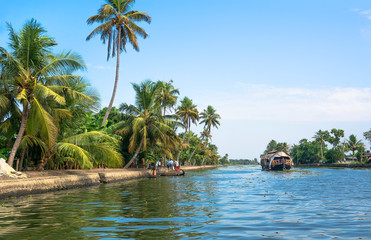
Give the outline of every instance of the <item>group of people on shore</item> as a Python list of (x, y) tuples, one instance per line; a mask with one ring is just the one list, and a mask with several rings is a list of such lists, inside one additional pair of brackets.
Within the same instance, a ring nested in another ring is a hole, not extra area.
[[(179, 162), (177, 160), (173, 161), (174, 160), (171, 159), (167, 160), (166, 165), (169, 171), (170, 169), (173, 170), (178, 171), (180, 168)], [(156, 170), (160, 168), (161, 166), (161, 161), (159, 160), (157, 160), (155, 164), (151, 164), (148, 168), (148, 169), (152, 169), (154, 177), (156, 174)]]

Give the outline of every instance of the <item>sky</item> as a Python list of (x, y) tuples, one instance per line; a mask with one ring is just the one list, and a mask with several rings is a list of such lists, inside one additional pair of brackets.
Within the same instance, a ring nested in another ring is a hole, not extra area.
[[(174, 86), (180, 90), (180, 98), (186, 96), (192, 99), (201, 111), (211, 104), (222, 117), (220, 127), (212, 130), (212, 142), (218, 146), (220, 155), (228, 154), (231, 159), (257, 159), (272, 139), (294, 145), (304, 138), (311, 140), (317, 130), (344, 129), (346, 139), (351, 133), (364, 141), (369, 150), (371, 144), (363, 138), (363, 132), (371, 130), (371, 0), (314, 0), (308, 1), (286, 0), (137, 0), (133, 9), (147, 12), (152, 18), (151, 24), (140, 23), (150, 36), (139, 41), (140, 51), (137, 52), (127, 45), (127, 52), (121, 54), (120, 79), (114, 106), (123, 102), (134, 103), (134, 92), (130, 83), (139, 83), (145, 80), (174, 80)], [(102, 107), (108, 105), (112, 92), (115, 74), (115, 59), (107, 60), (107, 47), (97, 37), (89, 41), (84, 40), (97, 25), (90, 26), (85, 22), (89, 17), (96, 14), (104, 0), (68, 0), (60, 1), (38, 0), (0, 0), (2, 8), (0, 16), (0, 46), (6, 47), (8, 42), (7, 21), (18, 31), (28, 19), (35, 18), (58, 43), (56, 52), (71, 51), (81, 54), (87, 66), (87, 71), (81, 73), (100, 94)], [(194, 126), (190, 129), (198, 133), (202, 130), (202, 126)]]

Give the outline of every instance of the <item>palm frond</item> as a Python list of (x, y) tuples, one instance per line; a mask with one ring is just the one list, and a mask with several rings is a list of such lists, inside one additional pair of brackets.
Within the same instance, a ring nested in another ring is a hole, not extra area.
[(46, 86), (39, 84), (37, 84), (34, 88), (34, 93), (37, 99), (49, 99), (50, 101), (50, 98), (54, 100), (56, 102), (61, 105), (64, 105), (65, 103), (65, 98), (60, 95), (52, 90), (52, 89)]
[(92, 157), (90, 153), (82, 148), (74, 144), (66, 142), (60, 142), (55, 145), (55, 148), (59, 155), (63, 157), (68, 157), (74, 159), (74, 161), (78, 163), (84, 169), (93, 167), (93, 165), (91, 161)]
[(29, 118), (27, 122), (27, 132), (31, 135), (35, 135), (36, 137), (39, 133), (41, 138), (48, 146), (52, 146), (55, 142), (57, 136), (58, 130), (51, 115), (47, 112), (46, 111), (35, 97), (34, 97), (32, 102), (31, 103), (31, 108)]

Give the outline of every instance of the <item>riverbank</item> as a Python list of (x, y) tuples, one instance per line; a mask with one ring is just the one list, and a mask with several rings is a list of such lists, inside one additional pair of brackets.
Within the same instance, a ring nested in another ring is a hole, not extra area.
[(322, 164), (316, 163), (318, 164), (306, 164), (294, 165), (294, 167), (300, 167), (304, 168), (315, 167), (332, 168), (371, 168), (371, 164), (336, 164)]
[[(75, 188), (98, 185), (102, 183), (106, 183), (122, 181), (132, 179), (150, 177), (152, 176), (152, 171), (144, 169), (95, 169), (91, 170), (61, 170), (31, 171), (24, 172), (27, 176), (27, 178), (18, 179), (2, 176), (0, 180), (1, 181), (0, 190), (0, 199), (25, 195), (28, 195)], [(185, 171), (194, 171), (204, 169), (214, 168), (218, 166), (185, 166), (181, 168)]]

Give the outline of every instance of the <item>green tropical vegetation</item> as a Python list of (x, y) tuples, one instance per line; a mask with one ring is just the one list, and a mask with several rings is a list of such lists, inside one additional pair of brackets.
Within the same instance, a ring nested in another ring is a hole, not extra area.
[[(371, 162), (371, 156), (368, 150), (366, 151), (364, 142), (358, 139), (354, 134), (349, 135), (348, 139), (344, 137), (344, 130), (332, 128), (330, 131), (326, 130), (320, 130), (315, 133), (312, 141), (308, 139), (301, 139), (298, 144), (290, 146), (286, 143), (277, 143), (274, 139), (269, 142), (263, 155), (273, 150), (283, 150), (291, 155), (295, 164), (329, 163), (356, 163), (360, 164), (364, 163)], [(370, 141), (371, 134), (371, 130), (363, 134), (365, 138)]]
[[(161, 158), (164, 164), (167, 159), (177, 159), (182, 164), (198, 165), (209, 164), (219, 164), (221, 158), (218, 154), (218, 148), (211, 141), (211, 130), (220, 126), (220, 117), (213, 106), (209, 106), (199, 114), (197, 107), (190, 98), (185, 97), (177, 104), (180, 91), (174, 85), (172, 80), (154, 82), (149, 80), (132, 84), (135, 95), (135, 104), (121, 103), (118, 108), (112, 106), (115, 90), (108, 107), (100, 109), (99, 96), (86, 79), (78, 74), (87, 68), (79, 55), (70, 51), (54, 53), (57, 43), (36, 20), (30, 19), (18, 32), (8, 23), (9, 37), (8, 47), (0, 46), (0, 157), (6, 159), (8, 164), (18, 170), (31, 169), (84, 169), (106, 167), (145, 167)], [(117, 54), (117, 62), (115, 88), (118, 80), (119, 55), (128, 40), (138, 51), (135, 33), (145, 38), (147, 34), (133, 22), (140, 21), (150, 22), (150, 17), (145, 13), (129, 10), (134, 2), (129, 0), (122, 1), (116, 0), (102, 6), (97, 15), (89, 18), (88, 23), (103, 23), (89, 35), (88, 39), (97, 34), (109, 45), (114, 45), (112, 55), (108, 51), (108, 56)], [(191, 131), (191, 125), (204, 124), (203, 131), (199, 135)]]

